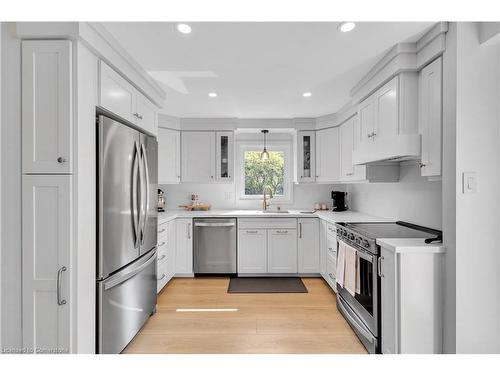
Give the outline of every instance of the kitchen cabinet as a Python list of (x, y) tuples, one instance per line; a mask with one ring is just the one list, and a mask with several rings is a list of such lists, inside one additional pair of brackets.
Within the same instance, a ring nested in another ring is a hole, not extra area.
[(23, 202), (22, 223), (23, 236), (22, 247), (22, 298), (23, 348), (37, 350), (50, 353), (69, 353), (71, 349), (71, 341), (70, 314), (73, 302), (71, 284), (72, 273), (71, 254), (73, 241), (72, 234), (72, 176), (36, 175), (24, 175), (22, 179), (23, 188), (22, 193)]
[(326, 251), (325, 249), (326, 257), (326, 269), (324, 279), (335, 292), (337, 291), (336, 286), (336, 274), (337, 252), (337, 242), (336, 229), (335, 224), (327, 223), (326, 246)]
[(320, 273), (320, 229), (319, 220), (315, 218), (298, 218), (298, 239), (297, 243), (298, 249), (298, 273)]
[(287, 273), (295, 274), (298, 270), (297, 261), (297, 233), (295, 229), (269, 229), (267, 235), (267, 249), (268, 265), (267, 269), (268, 273), (284, 274)]
[(326, 263), (327, 259), (327, 231), (327, 222), (324, 220), (320, 220), (320, 273), (324, 279), (326, 279), (327, 271), (326, 273), (327, 267)]
[(99, 65), (100, 77), (100, 106), (113, 113), (134, 124), (150, 134), (157, 135), (158, 130), (157, 123), (157, 110), (156, 106), (123, 77), (103, 61), (101, 60)]
[(220, 182), (229, 182), (233, 180), (233, 162), (234, 158), (233, 141), (233, 132), (216, 132), (216, 180)]
[(316, 131), (298, 131), (296, 139), (296, 153), (295, 182), (298, 183), (315, 182), (316, 178)]
[(175, 273), (175, 256), (176, 246), (175, 235), (176, 229), (175, 220), (170, 220), (172, 221), (162, 223), (158, 225), (157, 266), (157, 292), (161, 291), (164, 286), (171, 280)]
[(22, 169), (23, 173), (67, 174), (72, 172), (73, 162), (73, 134), (72, 55), (72, 42), (67, 40), (36, 40), (31, 41), (22, 41), (22, 152)]
[(432, 62), (421, 70), (419, 74), (419, 132), (422, 136), (421, 157), (421, 176), (434, 177), (441, 175), (442, 147), (442, 58), (440, 57)]
[(358, 117), (354, 116), (349, 119), (344, 123), (340, 127), (341, 170), (341, 175), (340, 179), (342, 182), (355, 181), (361, 181), (366, 179), (366, 166), (358, 165), (353, 165), (352, 154), (356, 146), (355, 141), (355, 127)]
[(334, 183), (340, 181), (340, 149), (339, 128), (337, 127), (319, 130), (316, 132), (316, 182), (321, 183)]
[(176, 263), (175, 272), (176, 276), (182, 275), (187, 276), (193, 275), (193, 246), (192, 223), (192, 219), (176, 219), (176, 223), (175, 238), (176, 242), (175, 251), (175, 265)]
[(267, 272), (267, 231), (264, 229), (240, 229), (238, 232), (238, 274), (258, 274)]
[(176, 248), (177, 244), (176, 237), (176, 220), (172, 220), (168, 222), (167, 251), (167, 267), (166, 271), (167, 273), (167, 277), (166, 284), (175, 276), (176, 270)]
[(433, 354), (442, 353), (443, 349), (442, 331), (443, 325), (442, 319), (443, 313), (443, 248), (439, 246), (421, 246), (413, 250), (409, 247), (405, 247), (403, 252), (399, 252), (382, 244), (379, 271), (381, 279), (381, 339), (382, 353), (387, 354)]
[(180, 183), (181, 172), (180, 169), (181, 152), (180, 135), (180, 131), (171, 129), (163, 128), (159, 127), (158, 130), (158, 184), (176, 184)]
[(181, 149), (182, 153), (181, 161), (182, 165), (181, 176), (182, 182), (197, 182), (199, 183), (214, 182), (216, 177), (215, 152), (216, 143), (215, 141), (216, 133), (208, 131), (183, 131), (181, 135), (182, 145)]

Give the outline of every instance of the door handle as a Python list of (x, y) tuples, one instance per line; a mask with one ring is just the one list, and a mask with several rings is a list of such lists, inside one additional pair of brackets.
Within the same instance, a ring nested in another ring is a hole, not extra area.
[(146, 201), (144, 209), (144, 216), (143, 223), (141, 231), (142, 231), (141, 238), (141, 244), (144, 244), (144, 232), (146, 224), (148, 218), (148, 214), (150, 199), (150, 191), (149, 184), (150, 186), (149, 173), (149, 168), (146, 150), (143, 143), (142, 145), (141, 143), (141, 150), (142, 152), (145, 171), (144, 176), (145, 174), (145, 183), (146, 197)]
[(138, 142), (134, 142), (134, 150), (135, 154), (132, 169), (132, 219), (135, 239), (134, 244), (134, 248), (137, 248), (139, 245), (140, 236), (139, 232), (140, 218), (140, 213), (138, 213), (138, 181), (137, 183), (138, 175), (138, 171), (139, 165), (138, 167), (139, 149), (137, 143)]
[(65, 299), (61, 299), (61, 279), (62, 273), (66, 271), (68, 269), (64, 266), (58, 270), (57, 277), (57, 302), (59, 306), (64, 305), (68, 302)]
[(135, 269), (132, 270), (125, 273), (119, 273), (113, 276), (108, 280), (104, 284), (104, 290), (107, 290), (131, 278), (146, 268), (154, 261), (157, 259), (157, 249), (152, 250), (153, 254), (141, 264), (137, 265)]
[(142, 145), (139, 147), (138, 145), (138, 158), (139, 180), (139, 190), (138, 194), (139, 198), (139, 209), (138, 238), (139, 236), (138, 244), (143, 244), (143, 239), (144, 216), (143, 214), (145, 209), (144, 206), (144, 201), (143, 197), (144, 193), (144, 166), (142, 150)]

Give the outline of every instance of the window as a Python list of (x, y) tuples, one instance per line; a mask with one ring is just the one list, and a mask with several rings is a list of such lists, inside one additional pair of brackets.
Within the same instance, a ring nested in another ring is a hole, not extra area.
[(240, 170), (240, 199), (262, 199), (264, 187), (267, 188), (266, 193), (272, 192), (274, 202), (288, 202), (291, 200), (290, 183), (290, 174), (291, 145), (283, 143), (268, 143), (267, 147), (269, 154), (269, 159), (264, 161), (259, 158), (263, 149), (261, 143), (240, 145), (238, 154)]

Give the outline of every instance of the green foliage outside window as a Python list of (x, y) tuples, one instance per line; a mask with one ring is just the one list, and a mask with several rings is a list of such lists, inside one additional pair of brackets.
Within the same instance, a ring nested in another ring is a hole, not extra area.
[(262, 195), (264, 186), (266, 186), (272, 192), (274, 196), (284, 195), (284, 152), (280, 151), (269, 151), (269, 160), (260, 160), (261, 151), (244, 151), (245, 179), (245, 195)]

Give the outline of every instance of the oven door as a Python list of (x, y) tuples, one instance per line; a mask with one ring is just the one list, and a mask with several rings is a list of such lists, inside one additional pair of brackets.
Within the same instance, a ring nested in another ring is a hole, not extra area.
[(380, 282), (377, 271), (377, 262), (378, 256), (362, 250), (353, 243), (345, 242), (357, 250), (357, 255), (359, 258), (360, 280), (359, 292), (353, 296), (344, 288), (337, 284), (338, 293), (349, 306), (359, 319), (369, 330), (376, 338), (378, 335), (378, 323), (379, 293)]

